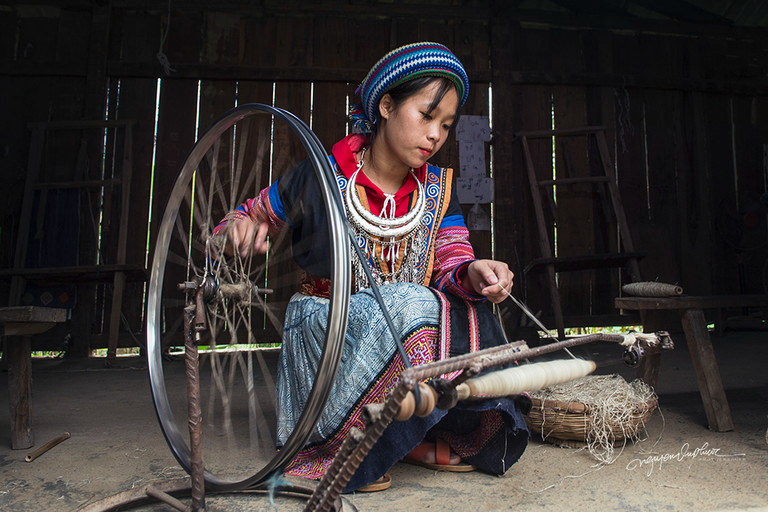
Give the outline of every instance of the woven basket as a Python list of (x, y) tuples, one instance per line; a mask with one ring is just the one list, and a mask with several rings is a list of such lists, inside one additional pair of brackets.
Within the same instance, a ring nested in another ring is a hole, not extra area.
[[(570, 444), (560, 442), (566, 440), (586, 442), (588, 433), (591, 427), (591, 420), (588, 406), (580, 402), (566, 402), (548, 399), (532, 398), (533, 405), (525, 420), (531, 432), (541, 435), (544, 440), (557, 444)], [(646, 407), (638, 407), (631, 416), (629, 421), (622, 424), (613, 424), (609, 426), (615, 441), (636, 437), (639, 431), (650, 418), (659, 403), (655, 396), (645, 403)]]

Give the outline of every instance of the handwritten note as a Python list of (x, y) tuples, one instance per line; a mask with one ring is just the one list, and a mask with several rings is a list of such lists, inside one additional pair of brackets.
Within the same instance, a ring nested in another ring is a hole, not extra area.
[(490, 217), (483, 207), (476, 203), (472, 207), (468, 213), (467, 218), (467, 228), (472, 231), (480, 231), (478, 230), (490, 231)]
[(476, 176), (472, 177), (461, 177), (456, 180), (458, 198), (461, 204), (489, 203), (493, 201), (493, 195), (494, 191), (493, 184), (493, 180), (484, 176)]
[(459, 160), (461, 177), (457, 179), (457, 191), (460, 203), (469, 204), (489, 203), (493, 201), (493, 180), (486, 177), (485, 142), (490, 140), (490, 131), (489, 120), (487, 116), (477, 116), (467, 115), (461, 117), (456, 127), (456, 138), (459, 143)]
[(485, 147), (482, 143), (459, 141), (459, 153), (460, 169), (462, 177), (485, 176), (486, 172)]
[(481, 142), (490, 141), (490, 130), (489, 119), (487, 116), (467, 115), (462, 115), (456, 127), (456, 140), (470, 142), (470, 141)]

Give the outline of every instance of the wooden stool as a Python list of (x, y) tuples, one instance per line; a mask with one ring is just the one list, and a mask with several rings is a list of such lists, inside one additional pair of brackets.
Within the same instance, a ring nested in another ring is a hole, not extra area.
[(0, 327), (6, 339), (6, 355), (8, 363), (9, 395), (11, 430), (11, 449), (25, 449), (34, 445), (34, 436), (32, 430), (31, 384), (31, 339), (32, 335), (47, 331), (57, 323), (67, 321), (67, 309), (30, 306), (0, 308)]
[[(703, 310), (742, 307), (768, 306), (768, 295), (735, 295), (731, 296), (693, 296), (655, 297), (620, 297), (615, 299), (615, 307), (620, 309), (639, 310), (679, 310), (682, 324), (709, 426), (713, 430), (720, 432), (734, 430), (733, 421), (706, 323)], [(639, 377), (655, 388), (660, 357), (656, 355), (646, 359), (639, 369)]]

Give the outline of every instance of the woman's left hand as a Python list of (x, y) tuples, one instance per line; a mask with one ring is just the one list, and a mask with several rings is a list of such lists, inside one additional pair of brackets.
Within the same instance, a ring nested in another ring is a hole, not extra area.
[(467, 276), (468, 284), (474, 289), (477, 294), (484, 295), (490, 301), (494, 303), (499, 303), (506, 299), (512, 287), (514, 274), (509, 269), (506, 263), (494, 260), (475, 260), (468, 265)]

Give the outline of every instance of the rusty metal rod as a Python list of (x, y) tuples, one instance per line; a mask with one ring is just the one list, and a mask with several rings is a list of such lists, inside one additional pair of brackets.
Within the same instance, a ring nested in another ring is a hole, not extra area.
[[(502, 348), (502, 350), (496, 350), (484, 357), (489, 358), (489, 362), (493, 362), (493, 357), (498, 353), (502, 358), (511, 351), (513, 353), (529, 349), (526, 340), (520, 340), (496, 347), (491, 347), (494, 349)], [(465, 370), (451, 381), (451, 384), (454, 388), (468, 379), (478, 374), (482, 370), (477, 365), (473, 365), (465, 369)]]
[(401, 402), (408, 392), (412, 392), (417, 382), (410, 375), (416, 367), (410, 367), (402, 373), (399, 382), (384, 404), (373, 404), (366, 406), (365, 411), (368, 419), (363, 439), (359, 442), (341, 466), (337, 474), (332, 476), (333, 480), (324, 494), (319, 500), (315, 509), (318, 512), (329, 512), (333, 503), (343, 490), (362, 462), (399, 411)]
[(187, 512), (191, 509), (189, 507), (179, 500), (168, 494), (164, 492), (159, 490), (152, 486), (147, 486), (145, 489), (145, 493), (149, 496), (161, 501), (182, 512)]
[(146, 501), (147, 495), (146, 489), (151, 486), (157, 490), (166, 493), (177, 493), (181, 492), (185, 493), (189, 492), (189, 477), (185, 477), (171, 480), (158, 481), (144, 487), (138, 486), (101, 499), (79, 508), (77, 512), (108, 512), (116, 510), (123, 510), (128, 506), (141, 503)]
[(340, 448), (328, 469), (318, 483), (314, 491), (305, 505), (303, 512), (311, 512), (318, 504), (327, 492), (335, 477), (338, 475), (342, 465), (365, 435), (359, 429), (352, 427), (342, 443)]
[(192, 512), (205, 512), (205, 493), (204, 468), (202, 458), (202, 416), (200, 402), (199, 364), (198, 358), (197, 335), (194, 326), (196, 315), (196, 305), (188, 305), (184, 310), (185, 357), (188, 406), (188, 422), (190, 437), (190, 473), (192, 488), (191, 496), (192, 500), (191, 508)]
[(403, 373), (413, 370), (412, 376), (418, 381), (478, 365), (481, 371), (491, 367), (524, 359), (532, 358), (559, 350), (598, 341), (603, 341), (619, 343), (625, 339), (623, 335), (597, 333), (584, 336), (571, 338), (537, 347), (519, 349), (519, 345), (507, 344), (466, 354), (448, 359), (436, 361), (420, 366), (406, 369)]
[[(274, 289), (270, 288), (261, 288), (248, 281), (244, 281), (236, 284), (222, 283), (216, 285), (218, 289), (224, 297), (238, 299), (249, 299), (253, 294), (257, 295), (270, 294), (274, 293)], [(177, 284), (177, 290), (184, 292), (196, 292), (201, 286), (194, 281), (186, 281)]]
[(65, 432), (51, 440), (36, 450), (26, 455), (25, 460), (27, 462), (31, 462), (63, 441), (70, 438), (71, 434), (69, 432)]

